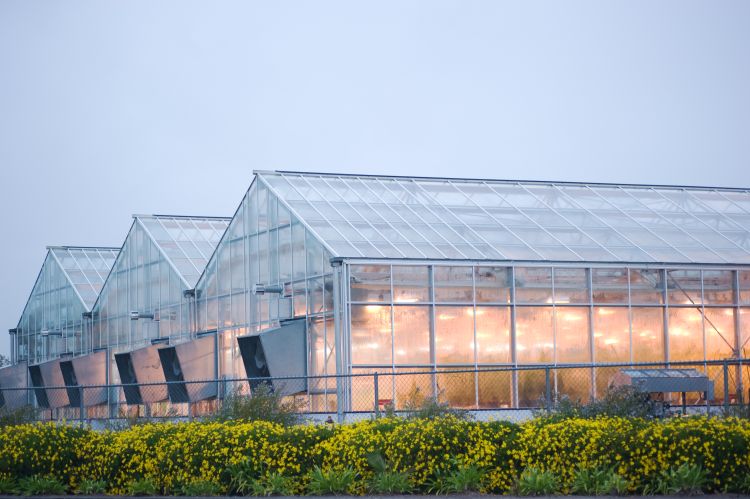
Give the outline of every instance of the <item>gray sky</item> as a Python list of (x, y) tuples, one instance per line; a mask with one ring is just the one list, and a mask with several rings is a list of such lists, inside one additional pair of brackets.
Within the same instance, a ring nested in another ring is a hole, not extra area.
[(232, 215), (249, 183), (253, 168), (392, 174), (737, 186), (750, 187), (750, 11), (749, 1), (482, 1), (478, 0), (370, 1), (64, 1), (0, 0), (0, 211), (2, 219), (0, 310), (0, 353), (8, 353), (7, 329), (15, 326), (44, 257), (46, 245), (121, 245), (134, 213)]

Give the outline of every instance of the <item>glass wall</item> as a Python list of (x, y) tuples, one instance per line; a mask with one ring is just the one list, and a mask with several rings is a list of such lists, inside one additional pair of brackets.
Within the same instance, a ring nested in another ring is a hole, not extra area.
[[(228, 377), (244, 377), (245, 373), (235, 337), (255, 333), (277, 326), (280, 320), (305, 317), (308, 321), (308, 374), (313, 375), (336, 374), (333, 321), (333, 284), (329, 253), (271, 191), (262, 181), (256, 179), (243, 199), (216, 251), (196, 287), (197, 331), (217, 330), (223, 338), (221, 373)], [(312, 402), (321, 409), (335, 403), (335, 398), (327, 396), (335, 391), (335, 382), (322, 380), (311, 383)], [(282, 287), (283, 292), (257, 295), (252, 292), (254, 284)], [(315, 216), (311, 214), (310, 223), (315, 223)]]
[[(492, 266), (388, 264), (349, 264), (350, 368), (352, 373), (377, 371), (382, 374), (419, 370), (444, 370), (488, 367), (682, 361), (701, 362), (731, 357), (736, 346), (736, 336), (747, 339), (750, 333), (735, 330), (735, 323), (745, 324), (749, 300), (741, 301), (749, 280), (745, 270), (618, 267)], [(500, 386), (487, 386), (480, 375), (471, 374), (455, 387), (447, 374), (425, 384), (431, 391), (464, 406), (481, 408), (488, 398), (510, 406), (513, 402), (528, 403), (539, 397), (539, 381), (532, 372), (503, 376), (492, 374), (502, 380)], [(562, 393), (584, 400), (605, 390), (615, 371), (587, 369), (554, 369), (554, 386)], [(386, 385), (397, 405), (407, 403), (399, 387), (417, 386), (416, 376), (397, 375)]]
[[(189, 309), (188, 300), (183, 297), (183, 291), (190, 286), (182, 279), (153, 241), (137, 218), (128, 235), (111, 273), (92, 312), (93, 348), (111, 347), (117, 349), (132, 349), (148, 344), (154, 339), (188, 337), (190, 333)], [(131, 321), (130, 312), (146, 315), (153, 314), (153, 318), (143, 318)]]
[(48, 253), (17, 328), (14, 357), (16, 362), (38, 363), (57, 358), (64, 354), (79, 355), (90, 350), (90, 333), (83, 319), (83, 313), (90, 310), (119, 251), (112, 248), (88, 248), (54, 247), (49, 249)]

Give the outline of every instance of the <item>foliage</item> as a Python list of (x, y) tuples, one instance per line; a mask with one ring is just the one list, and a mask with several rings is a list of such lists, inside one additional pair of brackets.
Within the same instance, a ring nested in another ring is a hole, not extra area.
[(422, 396), (417, 389), (408, 394), (404, 404), (403, 414), (408, 418), (431, 419), (449, 416), (459, 419), (471, 419), (472, 417), (469, 411), (451, 407), (448, 402), (440, 402), (439, 396)]
[(5, 407), (0, 407), (0, 427), (29, 423), (33, 422), (37, 420), (37, 411), (31, 404), (14, 409), (9, 409)]
[(701, 494), (707, 483), (707, 475), (700, 465), (692, 465), (684, 462), (682, 465), (665, 470), (650, 483), (645, 486), (644, 490), (644, 494), (660, 494), (664, 495), (679, 494), (688, 494), (690, 495)]
[(483, 483), (484, 471), (475, 465), (462, 465), (455, 463), (455, 467), (448, 471), (441, 471), (432, 481), (428, 491), (440, 494), (455, 494), (469, 492), (481, 492)]
[(136, 480), (130, 483), (128, 487), (128, 495), (135, 496), (153, 496), (158, 494), (158, 488), (151, 479), (147, 478)]
[(105, 480), (99, 480), (83, 479), (76, 489), (76, 494), (85, 495), (93, 495), (104, 494), (107, 489), (107, 484)]
[(40, 476), (36, 475), (22, 478), (18, 481), (18, 490), (21, 494), (26, 496), (45, 495), (65, 495), (68, 487), (55, 477), (47, 476)]
[(354, 493), (355, 482), (357, 478), (356, 472), (351, 468), (346, 468), (338, 470), (334, 469), (324, 470), (316, 466), (310, 473), (308, 490), (311, 495), (331, 495), (350, 494)]
[(249, 490), (251, 495), (256, 496), (287, 496), (294, 495), (296, 488), (294, 481), (291, 477), (287, 477), (277, 472), (272, 472), (258, 479), (254, 479), (250, 482), (250, 486)]
[(638, 418), (649, 419), (662, 415), (663, 411), (662, 403), (650, 399), (648, 394), (639, 391), (634, 387), (626, 385), (615, 387), (610, 387), (602, 398), (583, 404), (564, 397), (559, 400), (550, 408), (538, 411), (538, 415), (551, 421), (573, 418), (588, 418), (607, 417)]
[(195, 497), (205, 497), (221, 495), (223, 492), (222, 487), (217, 483), (206, 480), (197, 480), (182, 485), (179, 491), (181, 495)]
[(265, 421), (149, 423), (117, 431), (96, 431), (73, 425), (41, 423), (0, 427), (0, 491), (22, 490), (21, 483), (39, 490), (44, 480), (55, 480), (69, 490), (83, 492), (104, 486), (109, 494), (131, 493), (132, 482), (160, 493), (214, 492), (257, 495), (320, 493), (379, 493), (440, 492), (477, 490), (483, 493), (508, 493), (515, 484), (519, 493), (536, 494), (551, 490), (564, 493), (613, 494), (665, 491), (750, 492), (750, 419), (687, 417), (668, 420), (608, 417), (563, 419), (538, 418), (524, 423), (466, 421), (452, 416), (430, 418), (381, 418), (340, 425), (304, 425), (288, 427)]
[(369, 489), (371, 493), (378, 494), (409, 494), (414, 490), (414, 486), (407, 472), (399, 472), (387, 470), (380, 472), (376, 472), (371, 480)]
[(274, 391), (270, 384), (262, 383), (253, 390), (252, 397), (236, 392), (224, 399), (220, 409), (212, 418), (215, 421), (228, 421), (232, 420), (253, 421), (267, 421), (285, 426), (291, 426), (301, 422), (300, 410), (302, 402), (289, 398), (284, 398), (278, 391)]
[(531, 467), (524, 470), (518, 478), (517, 487), (517, 491), (520, 495), (527, 496), (552, 495), (558, 490), (558, 480), (554, 473), (547, 471), (543, 471), (535, 467)]
[(374, 452), (367, 455), (367, 461), (374, 470), (374, 474), (371, 480), (369, 489), (371, 493), (380, 494), (407, 494), (413, 491), (414, 486), (407, 471), (393, 471), (379, 452)]
[(18, 493), (18, 485), (15, 479), (11, 478), (0, 478), (0, 495), (12, 495)]
[(616, 473), (612, 468), (578, 468), (574, 473), (571, 488), (571, 492), (575, 494), (586, 495), (625, 495), (628, 491), (628, 483), (626, 479)]

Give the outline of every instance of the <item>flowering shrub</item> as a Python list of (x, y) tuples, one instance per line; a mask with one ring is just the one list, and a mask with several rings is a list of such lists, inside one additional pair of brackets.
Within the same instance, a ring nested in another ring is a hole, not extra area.
[(471, 469), (470, 485), (486, 492), (506, 493), (519, 483), (519, 477), (526, 469), (551, 475), (559, 493), (572, 491), (577, 470), (609, 470), (626, 481), (632, 492), (653, 491), (668, 477), (680, 475), (676, 470), (700, 469), (703, 478), (697, 482), (704, 491), (745, 491), (750, 470), (750, 421), (736, 419), (678, 418), (662, 421), (622, 418), (548, 420), (541, 418), (519, 425), (503, 422), (472, 422), (448, 416), (431, 419), (386, 418), (343, 425), (313, 425), (286, 427), (270, 422), (207, 422), (146, 424), (119, 431), (97, 431), (60, 424), (25, 424), (0, 428), (0, 481), (10, 490), (23, 479), (40, 476), (58, 480), (72, 491), (91, 483), (106, 484), (107, 492), (123, 494), (135, 483), (151, 483), (159, 493), (176, 494), (195, 483), (224, 494), (232, 491), (230, 483), (240, 470), (244, 481), (269, 487), (278, 481), (299, 495), (308, 491), (316, 469), (320, 476), (337, 476), (345, 472), (357, 478), (348, 489), (365, 494), (374, 477), (372, 455), (380, 455), (389, 472), (406, 476), (415, 489), (428, 492), (441, 480)]

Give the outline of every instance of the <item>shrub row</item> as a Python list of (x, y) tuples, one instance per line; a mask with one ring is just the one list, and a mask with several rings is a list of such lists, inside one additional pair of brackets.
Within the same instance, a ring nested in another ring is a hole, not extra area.
[(504, 422), (472, 422), (448, 416), (434, 419), (409, 419), (385, 418), (344, 425), (305, 425), (285, 427), (267, 421), (146, 424), (119, 431), (97, 431), (61, 424), (25, 424), (0, 428), (0, 494), (14, 491), (30, 494), (46, 482), (58, 482), (69, 491), (208, 495), (222, 493), (249, 495), (320, 493), (413, 492), (437, 493), (472, 490), (497, 493), (512, 491), (525, 494), (560, 492), (573, 493), (675, 492), (680, 490), (750, 492), (750, 421), (736, 419), (678, 418), (661, 421), (620, 418), (549, 420), (541, 418), (520, 425)]

